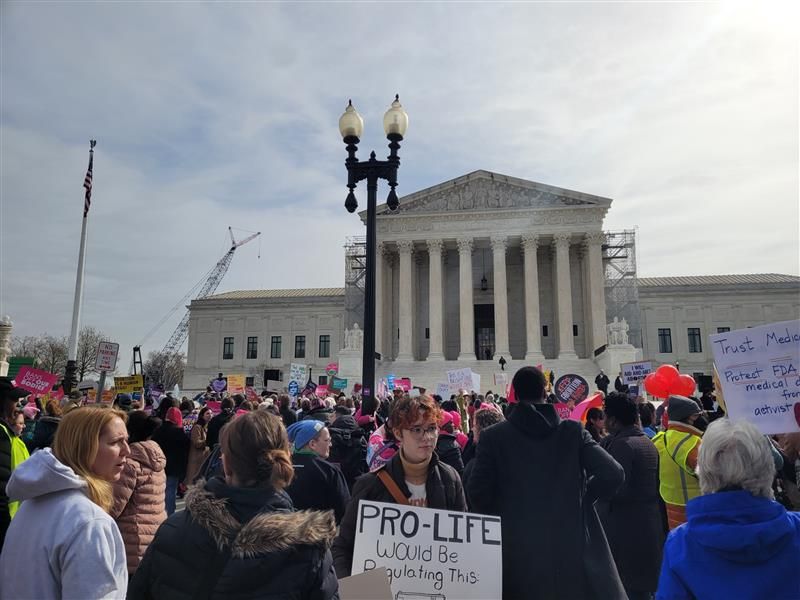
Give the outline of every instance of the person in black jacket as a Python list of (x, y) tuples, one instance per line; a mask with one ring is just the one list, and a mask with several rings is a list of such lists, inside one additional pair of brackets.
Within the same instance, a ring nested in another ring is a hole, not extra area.
[(167, 515), (171, 515), (175, 510), (178, 484), (185, 479), (190, 447), (190, 441), (182, 428), (182, 418), (179, 408), (171, 407), (166, 413), (166, 418), (151, 438), (160, 446), (167, 460), (165, 471), (167, 478), (165, 494), (165, 502)]
[(400, 499), (395, 497), (380, 478), (379, 472), (385, 471), (403, 494), (404, 504), (456, 511), (466, 511), (466, 502), (460, 478), (455, 469), (439, 461), (434, 451), (442, 411), (431, 397), (425, 395), (414, 398), (407, 396), (395, 401), (387, 423), (400, 445), (400, 449), (384, 467), (361, 476), (357, 481), (333, 546), (333, 553), (336, 572), (339, 578), (349, 576), (351, 572), (359, 504), (361, 500), (397, 503)]
[(594, 380), (597, 388), (599, 390), (606, 394), (608, 393), (608, 387), (610, 383), (610, 380), (603, 370), (601, 370)]
[(175, 513), (162, 524), (130, 583), (127, 598), (134, 600), (156, 599), (187, 600), (201, 598), (229, 599), (260, 598), (292, 598), (298, 600), (331, 600), (338, 597), (338, 587), (329, 547), (336, 530), (332, 513), (311, 511), (293, 512), (291, 500), (283, 490), (291, 481), (293, 474), (286, 432), (279, 417), (260, 410), (241, 415), (222, 431), (220, 438), (225, 476), (192, 487), (187, 494), (186, 510)]
[(279, 414), (284, 424), (287, 428), (297, 421), (297, 416), (290, 406), (290, 397), (286, 394), (281, 394), (278, 398)]
[(612, 499), (598, 502), (598, 511), (622, 581), (630, 600), (637, 600), (652, 597), (657, 588), (661, 566), (666, 524), (663, 520), (659, 487), (659, 452), (637, 423), (638, 408), (634, 400), (626, 394), (613, 392), (605, 398), (606, 423), (610, 433), (600, 444), (625, 469), (625, 482)]
[(439, 461), (452, 467), (458, 472), (459, 476), (463, 473), (464, 465), (461, 452), (461, 448), (456, 439), (453, 426), (453, 416), (448, 412), (444, 412), (441, 417), (438, 437), (435, 448)]
[[(543, 373), (534, 367), (523, 367), (513, 376), (512, 385), (518, 402), (505, 421), (492, 426), (481, 434), (467, 490), (473, 512), (498, 515), (502, 518), (503, 578), (503, 597), (509, 599), (623, 597), (624, 592), (593, 505), (598, 497), (610, 498), (624, 481), (623, 468), (597, 444), (577, 421), (560, 421), (553, 405), (544, 403), (546, 382)], [(588, 547), (588, 530), (599, 530), (597, 546)], [(595, 567), (589, 577), (589, 566)]]
[(225, 424), (233, 418), (234, 414), (234, 401), (229, 397), (223, 399), (220, 404), (221, 410), (220, 414), (214, 416), (209, 423), (207, 431), (206, 444), (212, 451), (218, 442), (220, 431)]
[(331, 447), (331, 435), (324, 423), (316, 420), (294, 422), (287, 430), (292, 449), (292, 459), (295, 476), (287, 491), (297, 509), (333, 510), (337, 525), (344, 514), (345, 508), (350, 498), (350, 493), (343, 474), (338, 468), (327, 461)]
[(12, 440), (15, 435), (8, 423), (13, 416), (18, 400), (23, 397), (27, 396), (29, 392), (13, 386), (12, 380), (7, 377), (0, 377), (0, 551), (2, 551), (2, 545), (11, 519), (9, 509), (10, 500), (6, 492), (6, 488), (12, 472)]
[[(505, 418), (499, 410), (492, 408), (486, 408), (476, 411), (473, 420), (473, 427), (470, 433), (473, 440), (473, 448), (476, 448), (479, 443), (481, 433), (490, 427), (505, 420)], [(466, 463), (462, 476), (462, 481), (466, 494), (468, 507), (472, 505), (468, 494), (469, 487), (469, 480), (475, 465), (474, 459)]]
[(62, 412), (59, 404), (56, 400), (51, 400), (46, 403), (43, 416), (38, 419), (35, 426), (32, 439), (28, 449), (32, 453), (38, 449), (52, 446), (53, 440), (57, 429), (61, 419)]

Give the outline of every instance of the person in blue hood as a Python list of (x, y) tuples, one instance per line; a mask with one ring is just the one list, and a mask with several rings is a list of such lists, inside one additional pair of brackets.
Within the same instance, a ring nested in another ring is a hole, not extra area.
[(752, 424), (722, 418), (712, 423), (704, 435), (698, 458), (698, 475), (702, 495), (689, 501), (687, 508), (687, 522), (671, 532), (666, 542), (656, 600), (736, 598), (740, 600), (767, 598), (771, 600), (797, 600), (800, 596), (800, 514), (786, 511), (784, 507), (773, 500), (772, 484), (775, 468), (768, 441)]

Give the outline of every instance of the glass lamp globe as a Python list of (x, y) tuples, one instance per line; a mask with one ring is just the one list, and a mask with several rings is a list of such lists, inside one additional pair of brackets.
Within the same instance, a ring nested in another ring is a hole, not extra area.
[(350, 100), (346, 109), (339, 120), (339, 129), (343, 138), (352, 137), (361, 138), (363, 131), (363, 119), (352, 105), (352, 101)]
[(399, 101), (399, 94), (395, 99), (383, 117), (383, 122), (384, 130), (387, 136), (394, 134), (405, 136), (408, 125), (408, 116)]

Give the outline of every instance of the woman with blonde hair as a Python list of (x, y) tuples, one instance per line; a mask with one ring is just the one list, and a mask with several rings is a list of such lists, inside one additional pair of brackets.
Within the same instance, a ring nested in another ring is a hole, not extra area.
[[(112, 503), (112, 483), (120, 477), (130, 452), (124, 413), (106, 408), (85, 407), (74, 409), (62, 418), (52, 447), (39, 450), (14, 471), (7, 487), (8, 496), (22, 503), (8, 530), (0, 560), (0, 598), (125, 598), (128, 579), (125, 550), (119, 530), (109, 513)], [(35, 577), (23, 577), (32, 564), (43, 565)]]
[(186, 510), (172, 514), (158, 531), (131, 581), (129, 595), (130, 599), (169, 598), (283, 598), (325, 600), (337, 597), (338, 586), (329, 549), (336, 527), (332, 513), (311, 511), (294, 512), (290, 497), (284, 492), (294, 475), (286, 430), (280, 418), (266, 411), (256, 410), (235, 418), (223, 427), (220, 437), (224, 478), (216, 477), (191, 487), (186, 495)]

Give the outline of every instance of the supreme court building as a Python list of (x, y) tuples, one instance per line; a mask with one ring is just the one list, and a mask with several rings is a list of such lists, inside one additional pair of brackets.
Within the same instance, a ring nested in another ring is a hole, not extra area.
[[(481, 390), (495, 389), (492, 375), (500, 371), (500, 356), (506, 361), (505, 370), (512, 374), (519, 366), (542, 364), (559, 374), (578, 373), (591, 382), (601, 367), (613, 378), (619, 363), (643, 357), (651, 332), (641, 324), (633, 235), (622, 245), (618, 237), (603, 230), (603, 220), (613, 200), (481, 170), (405, 196), (394, 213), (379, 205), (377, 213), (376, 316), (376, 350), (381, 356), (375, 376), (411, 377), (413, 384), (433, 389), (449, 370), (467, 366), (481, 375)], [(325, 382), (325, 364), (361, 360), (358, 348), (345, 348), (345, 331), (362, 322), (363, 291), (357, 244), (346, 250), (346, 287), (305, 290), (254, 290), (227, 292), (192, 302), (184, 388), (199, 389), (218, 373), (244, 373), (257, 388), (266, 379), (287, 378), (290, 362), (311, 365), (315, 380)], [(754, 303), (767, 293), (780, 314), (796, 318), (800, 311), (798, 277), (763, 282), (755, 276), (746, 283)], [(625, 319), (624, 339), (609, 345), (608, 326), (614, 318)], [(658, 295), (658, 278), (649, 279), (646, 298), (664, 315), (664, 302)], [(706, 368), (710, 354), (697, 357), (697, 369)], [(673, 284), (669, 289), (670, 302), (680, 295)], [(345, 373), (353, 384), (361, 374)], [(674, 357), (658, 356), (664, 363)]]

